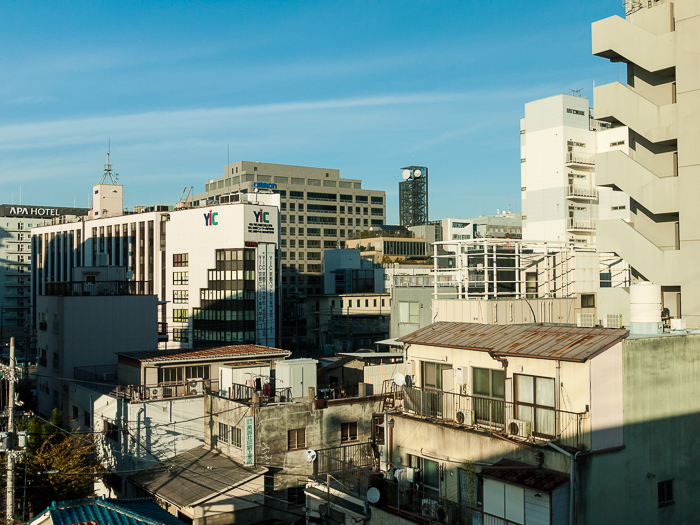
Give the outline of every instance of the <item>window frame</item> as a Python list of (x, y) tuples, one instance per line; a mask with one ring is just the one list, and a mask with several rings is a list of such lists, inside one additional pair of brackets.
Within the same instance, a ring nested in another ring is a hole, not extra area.
[[(306, 428), (299, 428), (297, 429), (288, 429), (288, 450), (306, 450)], [(302, 439), (300, 442), (300, 435)]]
[[(359, 439), (358, 426), (358, 422), (356, 421), (354, 422), (349, 422), (341, 423), (341, 443), (348, 443), (357, 442)], [(353, 428), (354, 430), (354, 436), (353, 433)]]

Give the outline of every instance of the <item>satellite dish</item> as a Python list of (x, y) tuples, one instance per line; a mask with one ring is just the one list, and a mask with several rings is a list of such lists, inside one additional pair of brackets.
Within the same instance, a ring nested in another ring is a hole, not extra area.
[(406, 169), (402, 171), (402, 176), (404, 180), (408, 180), (409, 179), (411, 175), (411, 171), (407, 169)]
[(129, 270), (128, 272), (127, 270), (126, 276), (127, 280), (131, 280), (133, 277), (133, 272)]
[(380, 491), (375, 487), (371, 487), (367, 492), (367, 498), (370, 503), (375, 504), (379, 501), (380, 497)]
[(422, 176), (421, 170), (417, 169), (415, 170), (414, 170), (413, 174), (415, 178), (418, 178)]
[(399, 386), (404, 386), (406, 382), (405, 380), (405, 376), (399, 372), (397, 372), (394, 376), (394, 382)]
[(313, 450), (307, 450), (304, 455), (305, 462), (312, 463), (316, 460), (317, 456), (317, 453)]

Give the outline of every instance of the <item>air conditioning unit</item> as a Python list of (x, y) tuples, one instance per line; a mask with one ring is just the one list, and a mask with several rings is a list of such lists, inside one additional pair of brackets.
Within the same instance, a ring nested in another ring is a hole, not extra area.
[(200, 386), (202, 384), (198, 382), (189, 382), (187, 385), (187, 394), (190, 395), (197, 395), (202, 393)]
[(603, 320), (603, 326), (606, 328), (622, 328), (622, 314), (606, 314)]
[(431, 519), (437, 520), (438, 514), (438, 502), (427, 498), (423, 498), (421, 504), (421, 511), (422, 515)]
[(461, 425), (471, 426), (474, 425), (474, 420), (475, 420), (473, 411), (468, 409), (458, 409), (456, 415), (456, 422)]
[(671, 319), (670, 322), (670, 326), (672, 331), (685, 331), (686, 329), (686, 320), (684, 319)]
[(519, 420), (515, 419), (508, 420), (507, 430), (508, 434), (519, 437), (525, 438), (530, 437), (531, 433), (531, 423), (528, 421)]
[(140, 394), (138, 390), (133, 390), (131, 394), (131, 397), (133, 402), (137, 402), (140, 401)]
[(154, 387), (149, 389), (150, 395), (150, 399), (154, 400), (157, 399), (162, 399), (163, 397), (163, 389), (160, 387)]
[(593, 313), (577, 313), (577, 327), (595, 327), (595, 317)]

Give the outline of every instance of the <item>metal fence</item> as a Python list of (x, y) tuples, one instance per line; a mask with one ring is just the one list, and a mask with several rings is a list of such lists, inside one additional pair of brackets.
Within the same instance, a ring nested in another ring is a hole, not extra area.
[(265, 404), (277, 402), (287, 402), (292, 400), (292, 391), (291, 387), (283, 388), (277, 388), (268, 390), (264, 388), (259, 390), (249, 386), (240, 384), (231, 384), (227, 387), (221, 386), (219, 389), (217, 381), (217, 387), (212, 389), (212, 393), (220, 397), (234, 401), (245, 402), (251, 402), (255, 393), (259, 394), (260, 403)]
[(147, 401), (155, 401), (165, 399), (200, 396), (218, 389), (218, 380), (192, 380), (177, 382), (166, 382), (149, 385), (137, 385), (119, 386), (114, 389), (112, 393), (117, 397), (125, 399), (129, 402), (135, 403)]
[(389, 510), (410, 520), (424, 523), (486, 525), (515, 525), (515, 522), (486, 513), (479, 509), (453, 501), (392, 481), (380, 479), (378, 485), (381, 494), (380, 505), (383, 501)]
[(327, 477), (340, 483), (343, 490), (359, 496), (365, 494), (370, 485), (370, 480), (373, 475), (373, 470), (376, 466), (376, 457), (372, 443), (367, 442), (344, 446), (317, 450), (317, 457), (313, 465), (313, 476), (319, 481), (325, 481)]
[(404, 411), (426, 418), (466, 427), (472, 427), (505, 433), (510, 435), (538, 440), (560, 440), (563, 444), (573, 447), (583, 444), (586, 433), (587, 413), (577, 413), (524, 403), (507, 401), (420, 388), (403, 386), (404, 397), (403, 406)]

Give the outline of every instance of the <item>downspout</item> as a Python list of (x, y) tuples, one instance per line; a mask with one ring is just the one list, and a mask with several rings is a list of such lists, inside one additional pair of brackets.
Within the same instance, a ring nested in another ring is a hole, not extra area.
[(574, 454), (570, 454), (570, 453), (551, 442), (547, 442), (547, 444), (559, 452), (565, 455), (570, 457), (571, 461), (570, 472), (570, 484), (569, 507), (569, 525), (573, 525), (574, 521), (574, 480), (575, 462), (578, 456), (581, 452), (579, 451)]

